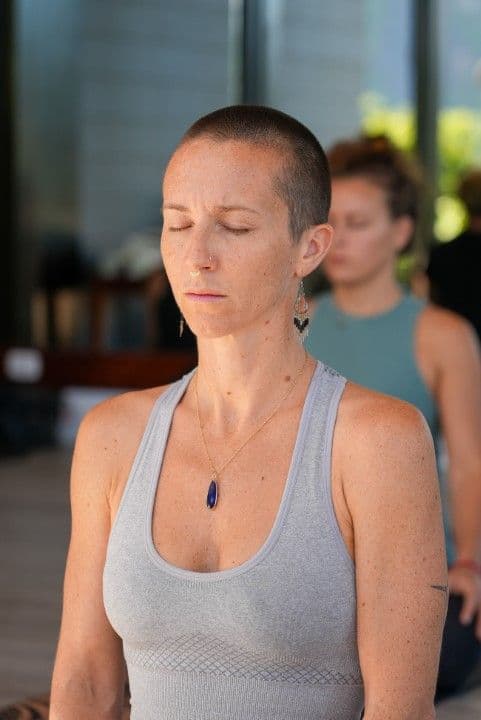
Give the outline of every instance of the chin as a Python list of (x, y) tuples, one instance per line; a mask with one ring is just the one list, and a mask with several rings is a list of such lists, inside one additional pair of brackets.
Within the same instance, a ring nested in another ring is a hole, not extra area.
[(343, 270), (339, 268), (333, 271), (332, 271), (325, 269), (325, 274), (328, 281), (331, 285), (354, 285), (358, 283), (360, 279), (357, 275), (347, 270)]
[(232, 335), (235, 331), (235, 328), (231, 324), (223, 322), (192, 322), (192, 324), (187, 321), (187, 323), (192, 333), (196, 336), (197, 340), (204, 339), (214, 339), (224, 337), (228, 335)]

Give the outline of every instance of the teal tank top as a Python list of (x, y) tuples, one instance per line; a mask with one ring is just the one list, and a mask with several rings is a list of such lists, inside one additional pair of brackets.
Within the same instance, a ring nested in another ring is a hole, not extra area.
[[(414, 405), (422, 412), (430, 428), (437, 449), (439, 445), (439, 425), (436, 404), (417, 367), (414, 350), (415, 328), (419, 315), (425, 307), (425, 302), (408, 293), (404, 294), (402, 300), (389, 311), (368, 317), (352, 316), (336, 307), (331, 292), (321, 296), (312, 319), (306, 346), (312, 355), (335, 369), (348, 379), (373, 390), (397, 397)], [(446, 480), (438, 464), (442, 498), (448, 562), (453, 563), (455, 554), (448, 512)]]
[(322, 296), (315, 311), (307, 342), (307, 348), (314, 355), (349, 379), (371, 389), (400, 398), (416, 406), (424, 415), (434, 436), (438, 432), (437, 413), (434, 400), (417, 367), (414, 354), (414, 334), (418, 316), (425, 306), (424, 302), (410, 294), (405, 294), (400, 302), (391, 310), (374, 316), (364, 317), (348, 315), (335, 306), (332, 296), (329, 292)]

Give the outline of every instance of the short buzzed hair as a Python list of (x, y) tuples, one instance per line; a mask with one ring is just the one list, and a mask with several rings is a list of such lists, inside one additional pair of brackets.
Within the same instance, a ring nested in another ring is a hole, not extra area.
[(312, 226), (326, 222), (330, 205), (331, 193), (329, 167), (325, 154), (319, 142), (310, 130), (292, 117), (280, 111), (263, 106), (235, 105), (219, 109), (197, 120), (184, 135), (181, 141), (181, 145), (191, 140), (204, 136), (219, 142), (230, 141), (241, 141), (277, 151), (282, 161), (282, 169), (279, 175), (274, 178), (274, 189), (287, 206), (289, 215), (289, 229), (293, 240), (297, 241), (305, 230)]
[(328, 158), (332, 178), (344, 178), (361, 177), (367, 179), (385, 191), (388, 206), (391, 217), (395, 219), (407, 215), (416, 223), (419, 213), (420, 194), (422, 183), (421, 172), (414, 159), (395, 147), (388, 137), (383, 135), (369, 137), (364, 135), (356, 138), (339, 141), (328, 150)]

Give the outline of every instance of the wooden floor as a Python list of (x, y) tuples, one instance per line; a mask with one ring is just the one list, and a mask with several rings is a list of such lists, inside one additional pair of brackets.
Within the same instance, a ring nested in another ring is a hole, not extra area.
[[(69, 532), (68, 499), (68, 475), (70, 456), (66, 451), (44, 451), (13, 459), (3, 460), (0, 464), (0, 564), (3, 580), (0, 586), (0, 707), (9, 702), (48, 691), (59, 626), (62, 579)], [(481, 720), (481, 687), (457, 699), (446, 702), (438, 708), (438, 720)]]
[(0, 467), (0, 563), (3, 581), (0, 588), (0, 705), (33, 694), (45, 692), (49, 687), (60, 616), (62, 578), (69, 532), (68, 495), (68, 470), (70, 458), (68, 453), (49, 451), (1, 461)]

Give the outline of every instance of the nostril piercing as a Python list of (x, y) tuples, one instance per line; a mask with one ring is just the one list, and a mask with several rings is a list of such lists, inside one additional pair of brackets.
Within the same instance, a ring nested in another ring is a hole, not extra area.
[(200, 271), (198, 270), (196, 271), (190, 271), (190, 276), (192, 277), (196, 277), (200, 275)]

